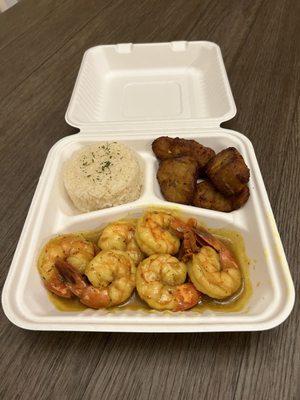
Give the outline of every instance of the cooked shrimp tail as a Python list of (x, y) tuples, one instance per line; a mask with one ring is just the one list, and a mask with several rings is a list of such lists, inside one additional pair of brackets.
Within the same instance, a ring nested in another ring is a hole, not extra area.
[(185, 252), (185, 256), (190, 256), (199, 252), (202, 246), (209, 246), (219, 253), (222, 263), (226, 265), (226, 264), (230, 263), (230, 266), (234, 265), (237, 268), (239, 268), (237, 263), (234, 258), (234, 257), (226, 245), (218, 239), (203, 227), (199, 226), (196, 220), (191, 218), (185, 223), (179, 219), (175, 219), (172, 221), (171, 226), (177, 233), (177, 235), (183, 239), (183, 247)]
[(175, 311), (181, 311), (189, 309), (193, 307), (198, 304), (199, 300), (200, 300), (201, 294), (192, 283), (185, 283), (183, 284), (178, 286), (175, 294), (176, 300), (177, 298), (178, 305)]
[(64, 282), (59, 274), (54, 274), (51, 280), (52, 281), (44, 281), (44, 284), (47, 289), (56, 295), (60, 297), (66, 298), (70, 298), (74, 295), (73, 294), (69, 287), (66, 286), (65, 282)]
[(64, 262), (65, 261), (73, 267), (78, 273), (84, 273), (86, 267), (95, 255), (95, 249), (94, 244), (84, 239), (83, 235), (77, 234), (69, 234), (67, 235), (63, 235), (53, 238), (45, 245), (40, 254), (38, 261), (38, 269), (46, 288), (58, 296), (68, 298), (72, 297), (72, 292), (63, 280), (56, 267), (56, 263)]
[(197, 240), (197, 236), (193, 230), (193, 228), (195, 225), (196, 221), (192, 219), (188, 220), (186, 223), (181, 220), (176, 218), (171, 221), (171, 229), (174, 230), (175, 235), (180, 238), (183, 239), (182, 244), (180, 248), (178, 258), (184, 261), (188, 260), (192, 255), (198, 253), (200, 250), (201, 246), (198, 245)]
[(56, 267), (59, 273), (73, 294), (78, 295), (82, 289), (86, 288), (86, 284), (84, 280), (82, 275), (73, 267), (67, 262), (61, 260), (57, 260), (55, 263), (55, 267)]
[(194, 229), (199, 241), (203, 243), (204, 245), (208, 245), (218, 252), (223, 269), (234, 268), (239, 269), (239, 267), (233, 255), (226, 245), (202, 227), (198, 227)]
[(80, 274), (77, 270), (68, 263), (63, 261), (57, 261), (55, 265), (60, 274), (73, 294), (77, 296), (83, 304), (89, 307), (97, 309), (109, 306), (110, 300), (107, 289), (102, 289), (93, 287), (92, 285), (85, 280), (84, 276)]

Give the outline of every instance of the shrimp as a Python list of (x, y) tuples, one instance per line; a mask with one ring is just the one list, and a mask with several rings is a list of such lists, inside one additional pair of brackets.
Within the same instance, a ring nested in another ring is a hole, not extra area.
[(128, 221), (119, 221), (108, 225), (103, 231), (100, 237), (98, 242), (98, 246), (103, 250), (117, 250), (126, 251), (130, 256), (134, 262), (136, 267), (143, 258), (143, 254), (140, 249), (135, 239), (135, 226), (134, 222)]
[(152, 308), (160, 310), (182, 311), (191, 308), (197, 304), (200, 298), (200, 294), (196, 289), (192, 283), (184, 283), (187, 275), (187, 268), (185, 264), (169, 254), (156, 254), (147, 258), (140, 263), (137, 270), (136, 280), (137, 290), (140, 297)]
[(173, 255), (178, 252), (180, 245), (180, 239), (170, 230), (170, 224), (175, 217), (170, 213), (163, 211), (148, 211), (138, 220), (136, 230), (136, 240), (141, 250), (148, 255), (159, 254), (169, 254)]
[(117, 250), (105, 250), (99, 253), (89, 264), (85, 270), (85, 274), (88, 280), (67, 263), (58, 262), (56, 265), (66, 284), (73, 294), (79, 297), (80, 301), (87, 306), (96, 309), (109, 307), (118, 305), (126, 301), (131, 295), (135, 287), (135, 281), (136, 269), (132, 260), (129, 255), (125, 252)]
[(84, 236), (73, 234), (69, 234), (55, 237), (46, 243), (40, 254), (38, 261), (38, 269), (46, 288), (58, 296), (68, 298), (72, 297), (72, 292), (63, 281), (55, 266), (56, 261), (59, 260), (66, 261), (73, 266), (76, 271), (82, 274), (88, 264), (94, 256), (95, 250), (93, 243), (89, 242), (82, 237)]
[(182, 223), (180, 227), (177, 220), (177, 231), (183, 233), (183, 240), (184, 254), (182, 258), (185, 260), (190, 259), (187, 263), (188, 269), (188, 273), (192, 282), (199, 291), (215, 299), (223, 299), (232, 295), (242, 286), (242, 273), (233, 255), (226, 245), (219, 240), (202, 227), (197, 226), (197, 222), (192, 219), (186, 224)]

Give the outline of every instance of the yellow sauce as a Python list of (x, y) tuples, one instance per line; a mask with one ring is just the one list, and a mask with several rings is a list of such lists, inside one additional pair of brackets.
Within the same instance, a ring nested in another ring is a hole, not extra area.
[[(249, 273), (249, 267), (250, 261), (246, 254), (243, 238), (239, 233), (233, 230), (219, 229), (207, 229), (228, 246), (235, 256), (238, 263), (241, 269), (243, 277), (243, 284), (240, 290), (228, 299), (220, 300), (213, 299), (203, 296), (199, 304), (186, 312), (197, 312), (201, 313), (207, 310), (212, 310), (220, 312), (237, 312), (244, 309), (252, 293), (252, 288)], [(48, 292), (49, 299), (58, 311), (68, 312), (85, 310), (87, 307), (80, 303), (78, 298), (67, 299), (59, 297), (50, 292)], [(126, 303), (110, 309), (111, 312), (124, 310), (154, 312), (146, 303), (141, 300), (135, 290), (131, 297)], [(91, 241), (96, 244), (102, 231), (104, 228), (91, 231), (80, 232), (86, 239)]]
[(69, 299), (63, 298), (56, 295), (49, 291), (48, 292), (48, 297), (51, 302), (55, 307), (57, 310), (65, 312), (76, 311), (81, 311), (86, 309), (87, 307), (82, 304), (77, 297), (76, 297)]

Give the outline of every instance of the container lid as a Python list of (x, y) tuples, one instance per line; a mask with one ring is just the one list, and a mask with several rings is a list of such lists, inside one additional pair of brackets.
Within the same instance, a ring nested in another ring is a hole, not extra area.
[(124, 44), (98, 46), (91, 48), (85, 52), (70, 102), (66, 114), (67, 123), (84, 131), (90, 131), (101, 128), (106, 130), (123, 131), (127, 130), (163, 128), (198, 127), (218, 126), (223, 122), (232, 118), (236, 113), (236, 108), (228, 80), (219, 46), (212, 42), (202, 41), (189, 42), (179, 41), (180, 42), (137, 44), (128, 43)]

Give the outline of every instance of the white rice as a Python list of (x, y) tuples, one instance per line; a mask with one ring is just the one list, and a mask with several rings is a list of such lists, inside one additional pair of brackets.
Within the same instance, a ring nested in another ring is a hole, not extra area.
[(110, 207), (130, 202), (139, 198), (141, 192), (143, 175), (138, 160), (136, 153), (125, 145), (115, 142), (100, 142), (100, 143), (88, 146), (75, 152), (69, 160), (65, 162), (63, 173), (64, 184), (67, 191), (75, 206), (80, 210), (86, 212)]

